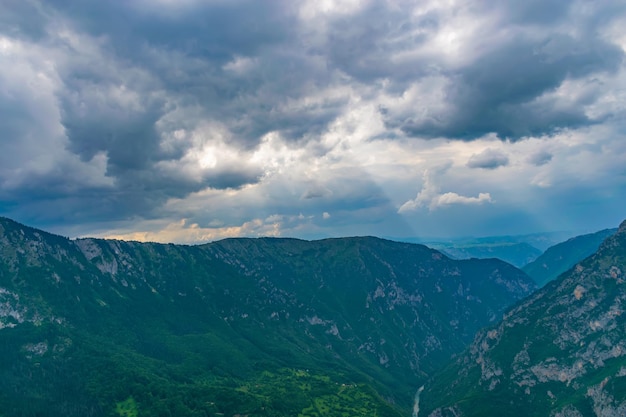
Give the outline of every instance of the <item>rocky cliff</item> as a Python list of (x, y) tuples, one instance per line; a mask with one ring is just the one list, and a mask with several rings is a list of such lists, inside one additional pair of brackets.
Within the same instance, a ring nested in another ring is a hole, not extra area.
[(447, 368), (428, 383), (421, 397), (419, 416), (626, 416), (626, 223), (624, 221), (615, 235), (605, 240), (595, 254), (579, 263), (571, 270), (521, 302), (508, 312), (500, 323), (479, 332), (469, 349)]

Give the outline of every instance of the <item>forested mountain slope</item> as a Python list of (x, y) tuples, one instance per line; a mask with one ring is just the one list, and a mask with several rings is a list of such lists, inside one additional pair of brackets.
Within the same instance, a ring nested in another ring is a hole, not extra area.
[(365, 237), (312, 241), (273, 238), (231, 239), (199, 246), (168, 245), (95, 239), (70, 240), (0, 218), (0, 415), (11, 416), (187, 416), (241, 415), (258, 416), (372, 415), (395, 416), (410, 414), (414, 391), (430, 374), (471, 341), (476, 330), (501, 318), (503, 310), (535, 289), (533, 281), (521, 271), (499, 260), (453, 261), (434, 250), (421, 246)]
[(535, 260), (529, 263), (521, 268), (540, 286), (544, 285), (572, 267), (577, 263), (596, 252), (602, 242), (608, 237), (615, 233), (618, 229), (606, 229), (593, 233), (574, 237), (549, 248)]
[(453, 363), (427, 383), (420, 400), (420, 416), (538, 416), (572, 417), (589, 416), (617, 417), (626, 415), (626, 224), (624, 221), (615, 235), (606, 239), (596, 253), (515, 306), (499, 324), (481, 331), (468, 350)]

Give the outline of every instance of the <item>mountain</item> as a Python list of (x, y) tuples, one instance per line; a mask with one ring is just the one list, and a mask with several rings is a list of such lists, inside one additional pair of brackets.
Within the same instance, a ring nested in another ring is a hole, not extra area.
[(513, 242), (496, 240), (490, 241), (481, 240), (479, 241), (471, 241), (452, 243), (427, 243), (428, 246), (440, 251), (454, 259), (466, 259), (477, 258), (482, 259), (497, 258), (509, 263), (520, 268), (538, 257), (542, 252), (538, 249), (525, 242)]
[(549, 248), (535, 260), (529, 263), (522, 268), (540, 287), (544, 285), (572, 267), (582, 260), (596, 252), (601, 243), (608, 237), (616, 232), (618, 229), (606, 229), (595, 233), (577, 236)]
[[(473, 237), (450, 239), (402, 238), (392, 239), (406, 242), (423, 244), (439, 251), (454, 259), (466, 259), (477, 258), (481, 259), (496, 258), (503, 260), (517, 267), (521, 268), (537, 259), (547, 249), (572, 237), (575, 233), (569, 232), (547, 232), (522, 235), (513, 235), (478, 237)], [(594, 248), (585, 255), (581, 256), (578, 260), (590, 255), (597, 249), (602, 240), (599, 240)]]
[(501, 318), (506, 308), (536, 289), (531, 279), (523, 272), (499, 260), (455, 261), (425, 246), (364, 237), (310, 241), (274, 238), (232, 239), (196, 246), (86, 239), (70, 240), (0, 218), (0, 416), (224, 416), (408, 415), (416, 389), (436, 369), (465, 347), (478, 329)]
[(451, 364), (432, 378), (420, 395), (419, 416), (549, 416), (560, 417), (605, 416), (626, 416), (626, 279), (626, 220), (614, 235), (606, 239), (595, 253), (512, 308), (498, 325), (480, 331), (471, 346)]
[(576, 235), (576, 233), (564, 231), (558, 231), (554, 232), (547, 232), (518, 235), (485, 236), (481, 237), (446, 238), (428, 237), (389, 237), (390, 240), (422, 244), (437, 249), (441, 247), (472, 246), (471, 245), (483, 246), (494, 245), (503, 245), (517, 243), (525, 243), (542, 252), (555, 245)]

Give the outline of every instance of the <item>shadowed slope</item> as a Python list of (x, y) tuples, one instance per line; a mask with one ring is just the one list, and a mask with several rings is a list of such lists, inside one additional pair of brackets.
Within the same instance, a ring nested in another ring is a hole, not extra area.
[(396, 416), (409, 411), (416, 386), (469, 342), (477, 329), (499, 318), (506, 307), (532, 291), (535, 285), (524, 273), (499, 260), (454, 261), (424, 246), (368, 238), (344, 238), (309, 242), (295, 239), (231, 239), (200, 246), (171, 245), (91, 239), (68, 240), (0, 218), (0, 346), (1, 351), (0, 408), (11, 415), (101, 416), (137, 412), (141, 415), (224, 415), (245, 414), (252, 416), (333, 415), (375, 415)]
[(572, 269), (527, 298), (506, 314), (504, 320), (498, 325), (481, 331), (468, 350), (444, 371), (438, 374), (426, 386), (421, 398), (421, 416), (588, 416), (592, 415), (623, 416), (626, 412), (626, 316), (624, 309), (626, 302), (626, 221), (614, 235), (606, 239), (595, 254), (579, 263)]

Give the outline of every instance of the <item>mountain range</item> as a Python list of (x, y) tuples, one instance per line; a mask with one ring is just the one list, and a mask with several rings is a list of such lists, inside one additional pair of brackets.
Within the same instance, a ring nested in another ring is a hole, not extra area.
[(439, 251), (454, 259), (466, 259), (477, 258), (481, 259), (496, 258), (503, 260), (519, 268), (529, 264), (549, 248), (565, 241), (574, 235), (570, 232), (547, 232), (541, 233), (518, 235), (492, 236), (439, 239), (435, 238), (392, 238), (392, 240), (423, 244)]
[(468, 349), (442, 371), (438, 372), (426, 385), (420, 397), (419, 416), (439, 417), (448, 416), (535, 416), (572, 417), (594, 416), (615, 417), (626, 415), (626, 279), (626, 221), (602, 243), (596, 253), (580, 262), (559, 277), (513, 307), (498, 324), (480, 331)]
[(398, 416), (411, 414), (415, 391), (435, 372), (466, 347), (480, 328), (498, 322), (507, 308), (532, 293), (537, 287), (525, 273), (501, 260), (454, 260), (427, 246), (363, 237), (308, 241), (281, 238), (231, 239), (195, 246), (88, 239), (69, 240), (0, 217), (0, 416), (316, 416), (355, 415)]
[(603, 241), (608, 237), (617, 232), (617, 229), (606, 229), (594, 233), (577, 236), (555, 245), (549, 248), (535, 260), (523, 266), (522, 270), (532, 277), (539, 286), (543, 286), (548, 282), (554, 279), (575, 265), (580, 261), (595, 253)]
[(519, 242), (497, 241), (485, 242), (470, 242), (449, 244), (435, 243), (427, 245), (438, 250), (450, 257), (454, 259), (466, 259), (477, 258), (482, 259), (495, 258), (500, 259), (513, 265), (519, 268), (531, 262), (543, 253), (540, 250), (525, 242)]

